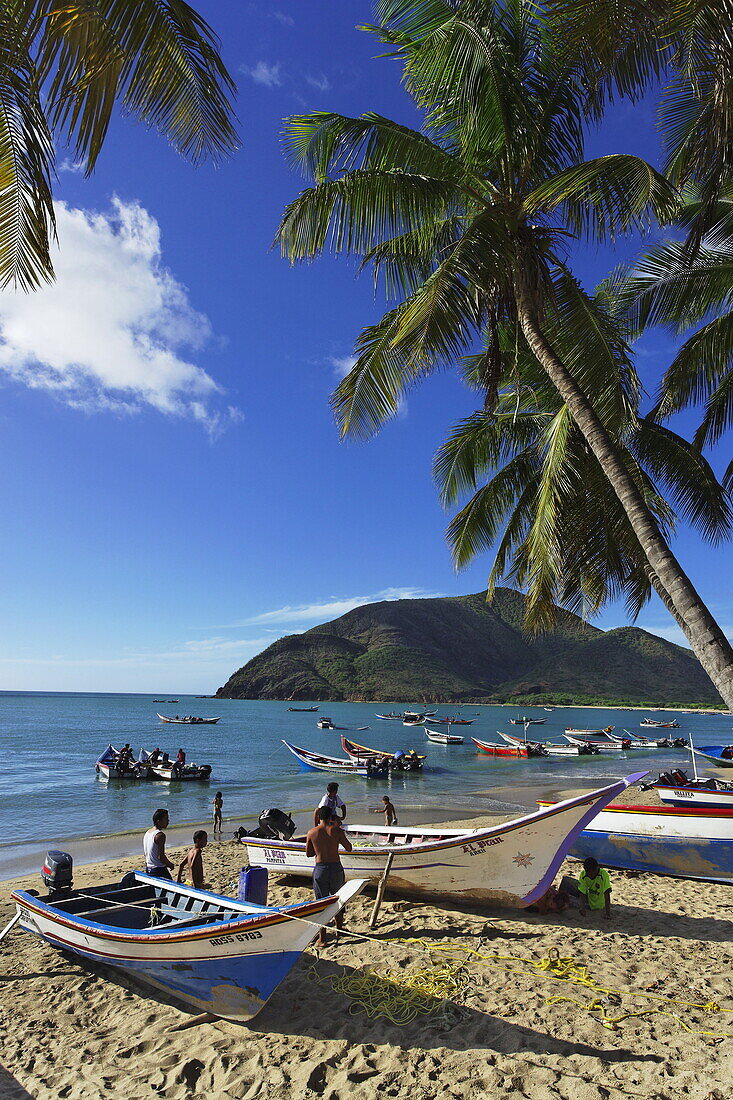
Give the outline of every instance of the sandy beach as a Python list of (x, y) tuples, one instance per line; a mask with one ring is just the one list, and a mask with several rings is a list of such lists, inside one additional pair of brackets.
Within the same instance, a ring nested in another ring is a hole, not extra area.
[[(403, 901), (388, 894), (372, 938), (345, 938), (318, 953), (311, 948), (249, 1027), (221, 1021), (170, 1031), (191, 1017), (130, 980), (63, 955), (16, 926), (3, 941), (0, 1097), (9, 1098), (163, 1097), (167, 1099), (324, 1097), (333, 1100), (386, 1096), (463, 1098), (479, 1093), (547, 1100), (602, 1100), (623, 1096), (720, 1100), (729, 1095), (733, 1056), (733, 998), (730, 983), (733, 895), (725, 886), (614, 872), (612, 920), (597, 914), (582, 918), (576, 910), (552, 916), (500, 909), (481, 911)], [(427, 968), (443, 968), (460, 962), (453, 994), (403, 1026), (382, 1017), (370, 1018), (336, 983), (342, 976), (359, 977), (363, 968), (396, 969), (400, 982)], [(245, 849), (229, 840), (210, 845), (205, 854), (206, 875), (214, 891), (232, 894)], [(75, 868), (75, 886), (114, 881), (141, 861), (130, 857)], [(558, 980), (532, 964), (557, 955), (587, 969), (595, 987)], [(309, 898), (306, 883), (271, 880), (270, 902)], [(12, 916), (11, 888), (40, 888), (38, 874), (1, 884), (0, 921)], [(348, 928), (365, 933), (373, 898), (364, 894), (348, 911)], [(577, 874), (578, 864), (567, 861), (563, 873)]]

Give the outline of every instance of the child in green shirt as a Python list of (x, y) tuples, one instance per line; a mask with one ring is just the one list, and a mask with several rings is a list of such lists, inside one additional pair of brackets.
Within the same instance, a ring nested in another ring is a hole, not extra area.
[(579, 876), (578, 887), (581, 896), (580, 915), (585, 916), (587, 911), (584, 904), (585, 900), (590, 910), (605, 909), (605, 918), (610, 920), (610, 901), (611, 887), (610, 878), (607, 871), (600, 867), (598, 863), (592, 856), (584, 860), (584, 869)]

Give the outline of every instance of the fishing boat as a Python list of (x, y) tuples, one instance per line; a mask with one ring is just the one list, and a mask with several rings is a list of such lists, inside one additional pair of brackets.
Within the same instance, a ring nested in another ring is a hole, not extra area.
[(149, 768), (155, 779), (172, 782), (207, 781), (211, 777), (212, 765), (200, 765), (194, 762), (186, 763), (161, 759), (152, 764), (150, 752), (141, 748), (139, 758), (142, 765)]
[(317, 704), (316, 706), (300, 708), (298, 707), (289, 707), (287, 712), (311, 713), (319, 711), (319, 707)]
[(417, 718), (403, 719), (403, 726), (412, 727), (424, 725), (426, 720), (425, 716), (421, 716)]
[(431, 742), (445, 745), (456, 744), (463, 744), (464, 740), (463, 736), (431, 730), (426, 727), (424, 732), (426, 736)]
[(540, 718), (541, 719), (526, 717), (516, 717), (518, 718), (509, 719), (510, 724), (523, 726), (543, 724), (548, 720)]
[[(349, 825), (344, 828), (353, 845), (353, 852), (340, 854), (347, 880), (355, 878), (379, 879), (389, 868), (388, 888), (409, 896), (448, 899), (476, 904), (487, 903), (522, 907), (530, 904), (547, 891), (574, 839), (602, 808), (647, 773), (641, 772), (609, 785), (505, 823), (481, 830), (449, 830), (391, 826)], [(314, 859), (307, 857), (304, 836), (288, 841), (244, 837), (250, 866), (265, 866), (280, 874), (291, 874), (311, 878)]]
[(668, 772), (660, 773), (659, 778), (647, 786), (656, 790), (661, 801), (671, 805), (705, 809), (718, 809), (733, 808), (733, 784), (721, 780), (696, 776), (692, 778), (679, 768)]
[[(541, 743), (547, 755), (554, 756), (577, 756), (598, 755), (598, 747), (590, 742), (579, 745), (566, 744), (564, 745), (546, 741)], [(511, 745), (519, 746), (523, 745), (525, 741), (513, 735), (497, 731), (504, 741)]]
[(472, 724), (476, 719), (467, 719), (456, 716), (449, 716), (451, 717), (439, 718), (431, 718), (435, 724), (460, 725), (467, 725)]
[(683, 738), (671, 738), (667, 737), (657, 738), (648, 738), (633, 734), (629, 731), (624, 731), (625, 736), (621, 737), (612, 733), (607, 734), (610, 739), (618, 742), (628, 739), (632, 741), (631, 748), (638, 748), (655, 749), (662, 748), (682, 748), (687, 747), (687, 741)]
[(401, 714), (390, 713), (386, 715), (379, 714), (375, 714), (375, 717), (381, 720), (389, 721), (402, 720), (403, 716)]
[(177, 716), (173, 717), (162, 715), (156, 712), (159, 719), (165, 723), (193, 725), (198, 724), (216, 724), (221, 720), (221, 716), (208, 718), (199, 717), (190, 715), (182, 717)]
[(483, 741), (472, 737), (471, 739), (479, 751), (485, 754), (493, 756), (521, 758), (538, 757), (548, 755), (543, 746), (534, 742), (519, 742), (515, 745)]
[(348, 775), (355, 775), (367, 778), (382, 778), (389, 774), (389, 769), (387, 765), (382, 766), (379, 762), (372, 758), (364, 762), (350, 759), (345, 759), (317, 753), (298, 747), (283, 740), (282, 742), (291, 753), (296, 757), (303, 767), (312, 770), (326, 771), (333, 774)]
[(615, 726), (610, 725), (602, 729), (583, 729), (571, 727), (565, 727), (565, 734), (572, 734), (577, 736), (605, 738), (609, 734), (615, 729)]
[[(636, 806), (608, 805), (592, 819), (572, 842), (569, 854), (578, 859), (593, 857), (604, 867), (644, 871), (681, 878), (733, 883), (733, 810), (682, 809), (668, 806)], [(540, 806), (552, 806), (549, 802), (541, 801)]]
[(619, 741), (579, 737), (567, 733), (563, 735), (570, 744), (578, 746), (583, 745), (594, 745), (600, 753), (625, 751), (633, 746), (630, 738)]
[(407, 753), (401, 750), (395, 753), (391, 753), (364, 746), (342, 736), (341, 741), (342, 748), (350, 758), (361, 761), (374, 760), (388, 760), (391, 767), (395, 767), (399, 770), (417, 770), (422, 767), (426, 757), (411, 750)]
[(708, 760), (720, 767), (733, 767), (733, 745), (708, 745), (698, 748), (693, 748), (695, 754)]
[(668, 722), (659, 721), (651, 718), (645, 718), (640, 723), (640, 727), (647, 727), (669, 729), (675, 729), (680, 728), (679, 722), (675, 720)]
[(316, 935), (366, 884), (355, 876), (336, 894), (324, 899), (279, 907), (261, 907), (133, 871), (120, 882), (77, 890), (53, 891), (42, 898), (21, 889), (11, 893), (20, 925), (54, 946), (116, 969), (161, 991), (193, 1010), (244, 1023), (258, 1013)]
[(120, 760), (120, 751), (110, 744), (97, 761), (95, 766), (97, 773), (107, 780), (147, 780), (152, 778), (151, 770), (143, 763), (130, 759)]
[(332, 730), (336, 729), (332, 719), (324, 716), (320, 716), (317, 722), (317, 728), (322, 729)]

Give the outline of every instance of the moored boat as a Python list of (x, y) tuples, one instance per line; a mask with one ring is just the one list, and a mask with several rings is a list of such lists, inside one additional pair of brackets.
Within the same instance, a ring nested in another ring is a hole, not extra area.
[(382, 778), (389, 774), (388, 764), (383, 765), (372, 757), (365, 762), (349, 759), (345, 759), (312, 752), (289, 743), (283, 739), (282, 743), (306, 769), (325, 771), (335, 774), (344, 775), (355, 775), (367, 778)]
[(562, 736), (572, 745), (592, 745), (596, 747), (600, 753), (625, 751), (632, 746), (632, 742), (630, 738), (624, 739), (620, 741), (615, 741), (610, 739), (588, 738), (573, 735), (566, 733)]
[(712, 762), (720, 767), (733, 767), (733, 745), (706, 745), (692, 749), (696, 754)]
[(610, 725), (602, 729), (588, 729), (569, 727), (565, 727), (565, 733), (580, 736), (588, 737), (592, 736), (600, 738), (604, 738), (615, 729), (615, 726)]
[(403, 718), (402, 714), (390, 713), (386, 715), (379, 714), (375, 714), (375, 717), (381, 720), (391, 721), (400, 720)]
[(640, 727), (645, 727), (669, 729), (676, 729), (680, 728), (680, 723), (676, 720), (665, 722), (649, 718), (645, 718), (640, 723)]
[(188, 763), (183, 763), (162, 758), (153, 763), (151, 759), (151, 753), (141, 748), (139, 756), (141, 764), (149, 768), (155, 779), (171, 782), (206, 781), (211, 777), (212, 765), (200, 765), (194, 762)]
[(165, 723), (193, 725), (200, 724), (216, 724), (221, 720), (221, 716), (207, 718), (188, 715), (183, 717), (175, 716), (176, 717), (165, 716), (156, 712), (158, 718)]
[(366, 884), (355, 877), (336, 894), (324, 899), (280, 907), (261, 907), (132, 871), (119, 882), (77, 890), (53, 891), (43, 898), (19, 889), (11, 894), (21, 926), (55, 946), (124, 972), (196, 1010), (238, 1022), (245, 1022), (257, 1014), (323, 925), (327, 924)]
[(459, 716), (448, 716), (450, 717), (440, 718), (431, 717), (431, 720), (436, 724), (459, 725), (467, 725), (472, 724), (476, 719), (466, 719)]
[(111, 780), (147, 780), (152, 778), (151, 770), (144, 762), (135, 761), (130, 757), (122, 756), (120, 751), (110, 744), (95, 763), (96, 771), (106, 779)]
[(472, 737), (471, 739), (479, 751), (488, 755), (504, 757), (524, 758), (546, 756), (548, 755), (543, 746), (534, 742), (520, 742), (515, 745), (483, 741)]
[(548, 720), (543, 718), (539, 719), (522, 716), (516, 718), (509, 719), (510, 724), (525, 726), (532, 725), (543, 724)]
[(343, 749), (351, 759), (360, 761), (379, 760), (389, 761), (390, 768), (412, 771), (420, 769), (425, 761), (425, 756), (417, 754), (414, 750), (410, 750), (406, 753), (401, 750), (394, 753), (374, 749), (359, 744), (341, 735), (341, 744)]
[[(390, 857), (389, 888), (408, 896), (446, 898), (477, 904), (487, 903), (521, 907), (530, 904), (547, 890), (575, 838), (603, 807), (646, 774), (641, 772), (599, 789), (506, 823), (481, 830), (444, 830), (413, 827), (350, 825), (344, 828), (353, 844), (353, 852), (340, 854), (347, 880), (354, 877), (380, 879)], [(250, 866), (265, 866), (278, 873), (311, 877), (314, 860), (306, 856), (305, 837), (287, 841), (246, 837), (241, 841), (247, 845)]]
[(301, 707), (289, 707), (287, 712), (311, 713), (319, 711), (319, 707), (317, 704), (316, 706), (299, 708)]
[(426, 727), (424, 732), (426, 736), (431, 742), (445, 745), (454, 744), (463, 744), (464, 740), (463, 736), (431, 730)]
[[(546, 741), (541, 743), (547, 755), (556, 756), (585, 756), (598, 754), (598, 747), (590, 742), (580, 745), (576, 745), (568, 744), (564, 745)], [(524, 744), (524, 740), (513, 735), (497, 731), (504, 741), (511, 745), (520, 746)]]

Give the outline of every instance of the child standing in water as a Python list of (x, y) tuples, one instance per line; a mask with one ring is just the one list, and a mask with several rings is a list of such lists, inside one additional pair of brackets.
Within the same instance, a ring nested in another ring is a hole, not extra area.
[(223, 797), (221, 791), (217, 791), (212, 804), (214, 808), (213, 817), (213, 833), (221, 832), (222, 828), (222, 817)]

